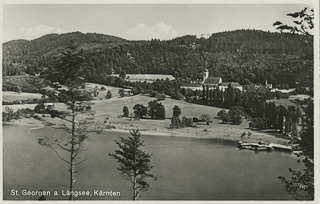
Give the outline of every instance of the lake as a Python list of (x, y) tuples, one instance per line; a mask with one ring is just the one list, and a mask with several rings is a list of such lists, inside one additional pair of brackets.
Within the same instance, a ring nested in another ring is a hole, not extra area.
[[(152, 136), (142, 135), (145, 142), (145, 150), (152, 154), (153, 173), (161, 177), (156, 181), (150, 180), (151, 188), (140, 198), (144, 200), (289, 200), (293, 199), (285, 190), (284, 186), (277, 177), (281, 175), (289, 177), (288, 167), (296, 169), (300, 167), (293, 154), (281, 152), (257, 152), (235, 148), (236, 144), (232, 142), (219, 142), (218, 140)], [(44, 136), (56, 137), (61, 135), (62, 131), (54, 130), (48, 127), (35, 129), (26, 126), (12, 125), (3, 125), (3, 200), (27, 200), (38, 199), (38, 196), (21, 195), (23, 190), (34, 191), (43, 190), (52, 193), (46, 199), (69, 199), (61, 194), (62, 190), (68, 190), (69, 182), (69, 176), (68, 165), (62, 161), (48, 148), (38, 145), (37, 139)], [(84, 158), (88, 156), (88, 160), (78, 166), (76, 175), (75, 190), (84, 190), (92, 192), (96, 190), (120, 192), (120, 196), (116, 197), (104, 196), (79, 196), (75, 200), (102, 200), (106, 199), (129, 200), (133, 197), (130, 183), (122, 179), (117, 171), (118, 163), (108, 155), (118, 147), (113, 141), (126, 134), (111, 132), (102, 132), (104, 133), (91, 135), (85, 146), (86, 150), (82, 154)], [(10, 195), (15, 190), (19, 191), (19, 195)], [(55, 190), (60, 195), (52, 195)]]

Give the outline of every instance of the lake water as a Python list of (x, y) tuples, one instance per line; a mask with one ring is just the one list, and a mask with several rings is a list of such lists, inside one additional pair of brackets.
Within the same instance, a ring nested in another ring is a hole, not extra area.
[[(292, 200), (291, 196), (286, 193), (284, 186), (277, 177), (281, 176), (291, 176), (288, 172), (289, 167), (296, 169), (300, 168), (293, 154), (278, 152), (257, 152), (238, 149), (235, 144), (206, 139), (149, 136), (142, 135), (146, 145), (144, 149), (152, 154), (153, 173), (162, 177), (156, 181), (150, 181), (151, 187), (140, 199), (147, 200)], [(3, 125), (3, 132), (3, 190), (4, 200), (24, 200), (37, 199), (37, 196), (20, 195), (22, 190), (36, 191), (40, 189), (50, 191), (51, 195), (45, 198), (50, 199), (69, 199), (61, 194), (62, 190), (67, 190), (69, 185), (69, 178), (68, 165), (62, 161), (50, 149), (37, 145), (37, 138), (45, 136), (51, 136), (55, 137), (61, 134), (61, 131), (54, 130), (47, 127), (38, 129), (29, 129), (30, 127), (14, 125)], [(80, 173), (76, 174), (75, 190), (87, 190), (91, 192), (98, 190), (120, 192), (121, 197), (96, 196), (79, 197), (75, 199), (84, 199), (97, 200), (112, 199), (129, 200), (133, 197), (130, 183), (122, 179), (116, 169), (119, 165), (108, 154), (118, 148), (114, 141), (118, 139), (120, 134), (124, 137), (124, 133), (105, 132), (101, 134), (92, 135), (85, 146), (87, 150), (83, 153), (84, 157), (90, 157), (87, 161), (79, 165), (77, 169)], [(10, 194), (13, 189), (21, 192), (19, 196)], [(52, 195), (55, 190), (61, 195)]]

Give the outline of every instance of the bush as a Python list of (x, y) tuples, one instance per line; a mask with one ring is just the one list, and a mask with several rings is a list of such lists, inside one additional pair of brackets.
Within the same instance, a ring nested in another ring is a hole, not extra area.
[(219, 111), (217, 115), (218, 117), (222, 118), (222, 116), (223, 116), (227, 113), (226, 110), (222, 109), (224, 110)]
[(163, 100), (167, 99), (166, 98), (166, 95), (162, 93), (158, 93), (156, 96), (156, 97), (158, 101)]
[(182, 126), (185, 127), (193, 127), (193, 125), (192, 118), (186, 118), (184, 115), (182, 118)]
[(202, 121), (206, 122), (208, 126), (212, 121), (211, 120), (211, 119), (210, 115), (206, 114), (205, 114), (201, 115), (201, 117)]
[(42, 102), (41, 104), (36, 105), (34, 109), (34, 112), (37, 113), (45, 113), (46, 111), (45, 110), (45, 106)]
[(173, 109), (173, 116), (178, 117), (180, 116), (181, 112), (181, 111), (180, 107), (175, 105)]
[(185, 97), (181, 94), (179, 93), (177, 94), (172, 94), (171, 97), (172, 99), (181, 100)]
[(171, 119), (171, 128), (181, 128), (182, 127), (182, 123), (179, 117), (173, 116)]
[(106, 99), (108, 99), (112, 98), (112, 94), (110, 90), (107, 92)]
[(165, 109), (161, 102), (160, 104), (158, 101), (154, 100), (155, 101), (150, 101), (148, 104), (149, 112), (149, 116), (153, 119), (160, 119), (164, 120), (165, 118)]
[(134, 111), (135, 117), (142, 118), (147, 115), (148, 111), (147, 107), (145, 107), (145, 106), (141, 104), (137, 104), (133, 107)]
[(20, 93), (22, 92), (20, 91), (22, 91), (20, 86), (15, 86), (14, 89), (15, 92)]
[(129, 115), (129, 111), (127, 106), (124, 106), (123, 109), (123, 117), (128, 117)]
[(242, 119), (241, 114), (242, 113), (240, 109), (236, 107), (232, 107), (229, 112), (228, 114), (231, 122), (238, 125), (242, 123)]

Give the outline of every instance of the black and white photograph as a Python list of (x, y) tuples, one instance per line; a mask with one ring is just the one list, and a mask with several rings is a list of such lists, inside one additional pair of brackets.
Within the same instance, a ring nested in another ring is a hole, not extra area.
[(2, 189), (2, 202), (17, 201), (201, 201), (248, 201), (312, 203), (319, 201), (319, 1), (200, 1), (119, 2), (109, 1), (21, 1), (1, 1), (2, 125), (1, 149)]

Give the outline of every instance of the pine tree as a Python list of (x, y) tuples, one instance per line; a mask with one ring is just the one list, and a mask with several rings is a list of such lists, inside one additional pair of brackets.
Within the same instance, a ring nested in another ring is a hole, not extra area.
[[(65, 130), (67, 134), (64, 135), (59, 138), (53, 138), (48, 136), (38, 139), (38, 143), (43, 146), (50, 148), (61, 160), (69, 165), (70, 178), (69, 181), (69, 190), (72, 192), (74, 188), (75, 176), (76, 171), (75, 167), (83, 162), (87, 160), (87, 158), (80, 158), (79, 155), (82, 151), (84, 142), (88, 138), (88, 134), (92, 132), (99, 132), (101, 129), (99, 123), (93, 121), (93, 113), (88, 102), (91, 98), (91, 94), (87, 91), (81, 90), (82, 80), (82, 69), (83, 58), (81, 55), (81, 51), (77, 50), (77, 46), (73, 45), (67, 48), (62, 54), (61, 59), (56, 64), (55, 70), (46, 76), (52, 83), (53, 85), (59, 83), (65, 87), (59, 89), (56, 85), (55, 95), (58, 101), (63, 103), (67, 106), (66, 110), (47, 110), (52, 118), (56, 118), (60, 119), (59, 124), (57, 120), (51, 121), (45, 121), (45, 124), (53, 128), (61, 129)], [(69, 199), (73, 201), (73, 194), (71, 193)], [(68, 158), (61, 155), (66, 155), (67, 152)]]
[(141, 139), (141, 135), (139, 130), (130, 130), (131, 135), (126, 138), (120, 137), (120, 141), (115, 141), (119, 148), (114, 154), (109, 154), (112, 158), (116, 159), (120, 166), (118, 169), (121, 177), (128, 181), (132, 184), (133, 196), (133, 200), (137, 200), (142, 193), (147, 191), (150, 187), (150, 183), (147, 183), (147, 179), (152, 179), (156, 180), (158, 179), (155, 175), (150, 172), (153, 167), (150, 163), (151, 163), (151, 155), (142, 149), (140, 149), (144, 146), (144, 142)]

